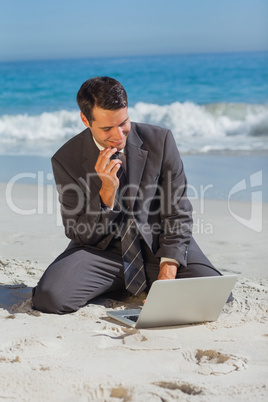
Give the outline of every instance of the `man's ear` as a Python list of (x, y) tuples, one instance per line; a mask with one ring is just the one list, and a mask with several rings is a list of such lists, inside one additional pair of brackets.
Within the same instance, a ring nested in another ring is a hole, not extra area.
[(90, 125), (87, 119), (83, 113), (81, 112), (80, 111), (80, 116), (82, 121), (86, 127), (89, 127)]

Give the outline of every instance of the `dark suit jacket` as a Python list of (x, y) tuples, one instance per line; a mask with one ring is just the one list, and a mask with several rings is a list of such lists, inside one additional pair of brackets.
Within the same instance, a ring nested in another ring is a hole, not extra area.
[[(175, 259), (186, 267), (187, 247), (190, 241), (192, 224), (192, 207), (186, 195), (186, 179), (181, 159), (172, 134), (169, 130), (146, 124), (132, 123), (126, 146), (127, 170), (129, 187), (128, 194), (128, 201), (129, 211), (133, 216), (140, 234), (150, 248), (157, 257), (166, 257)], [(99, 151), (94, 142), (89, 128), (71, 139), (60, 148), (51, 159), (61, 207), (61, 211), (66, 234), (73, 242), (105, 250), (114, 235), (114, 225), (118, 223), (122, 216), (121, 205), (116, 201), (113, 211), (103, 205), (99, 196), (101, 181), (94, 168), (98, 157)]]

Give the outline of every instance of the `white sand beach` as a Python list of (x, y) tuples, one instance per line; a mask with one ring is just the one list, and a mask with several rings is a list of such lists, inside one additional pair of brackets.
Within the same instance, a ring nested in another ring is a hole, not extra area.
[(107, 309), (140, 306), (143, 296), (138, 299), (130, 297), (117, 300), (103, 297), (73, 314), (61, 316), (40, 313), (31, 309), (30, 293), (47, 265), (67, 246), (68, 241), (56, 215), (57, 205), (55, 194), (52, 203), (50, 194), (56, 190), (48, 186), (38, 193), (37, 186), (17, 184), (6, 192), (6, 184), (2, 183), (0, 187), (0, 211), (1, 216), (0, 243), (0, 401), (55, 401), (59, 402), (110, 401), (207, 401), (266, 401), (268, 396), (268, 283), (267, 256), (265, 252), (268, 242), (268, 204), (262, 206), (262, 228), (258, 232), (243, 225), (234, 217), (241, 216), (245, 222), (250, 220), (250, 204), (235, 201), (228, 207), (227, 201), (205, 200), (203, 205), (199, 200), (194, 200), (195, 238), (205, 253), (223, 274), (238, 273), (238, 279), (233, 292), (235, 300), (226, 306), (216, 322), (194, 325), (144, 330), (131, 329), (112, 321), (106, 314)]

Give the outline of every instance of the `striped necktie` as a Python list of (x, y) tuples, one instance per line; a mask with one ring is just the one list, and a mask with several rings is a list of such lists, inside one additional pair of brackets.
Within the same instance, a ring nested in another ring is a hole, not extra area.
[[(139, 235), (134, 219), (127, 213), (125, 213), (123, 219), (121, 231), (121, 236), (122, 256), (124, 268), (125, 288), (137, 297), (146, 287), (146, 279), (143, 260), (141, 250)], [(120, 194), (124, 194), (123, 187), (127, 184), (126, 165), (126, 156), (121, 151), (115, 156), (123, 162), (118, 172), (118, 177), (120, 181), (120, 185), (119, 188)]]
[(121, 234), (122, 256), (124, 267), (124, 272), (126, 289), (136, 296), (138, 296), (146, 287), (146, 278), (145, 274), (144, 265), (141, 252), (141, 247), (139, 237), (134, 219), (132, 219), (125, 214), (123, 222), (123, 228)]

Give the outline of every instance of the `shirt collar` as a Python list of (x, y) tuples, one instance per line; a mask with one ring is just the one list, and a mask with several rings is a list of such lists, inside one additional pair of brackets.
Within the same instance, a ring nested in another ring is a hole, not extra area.
[(104, 150), (104, 147), (99, 144), (95, 139), (93, 135), (92, 136), (93, 140), (95, 144), (100, 151)]

